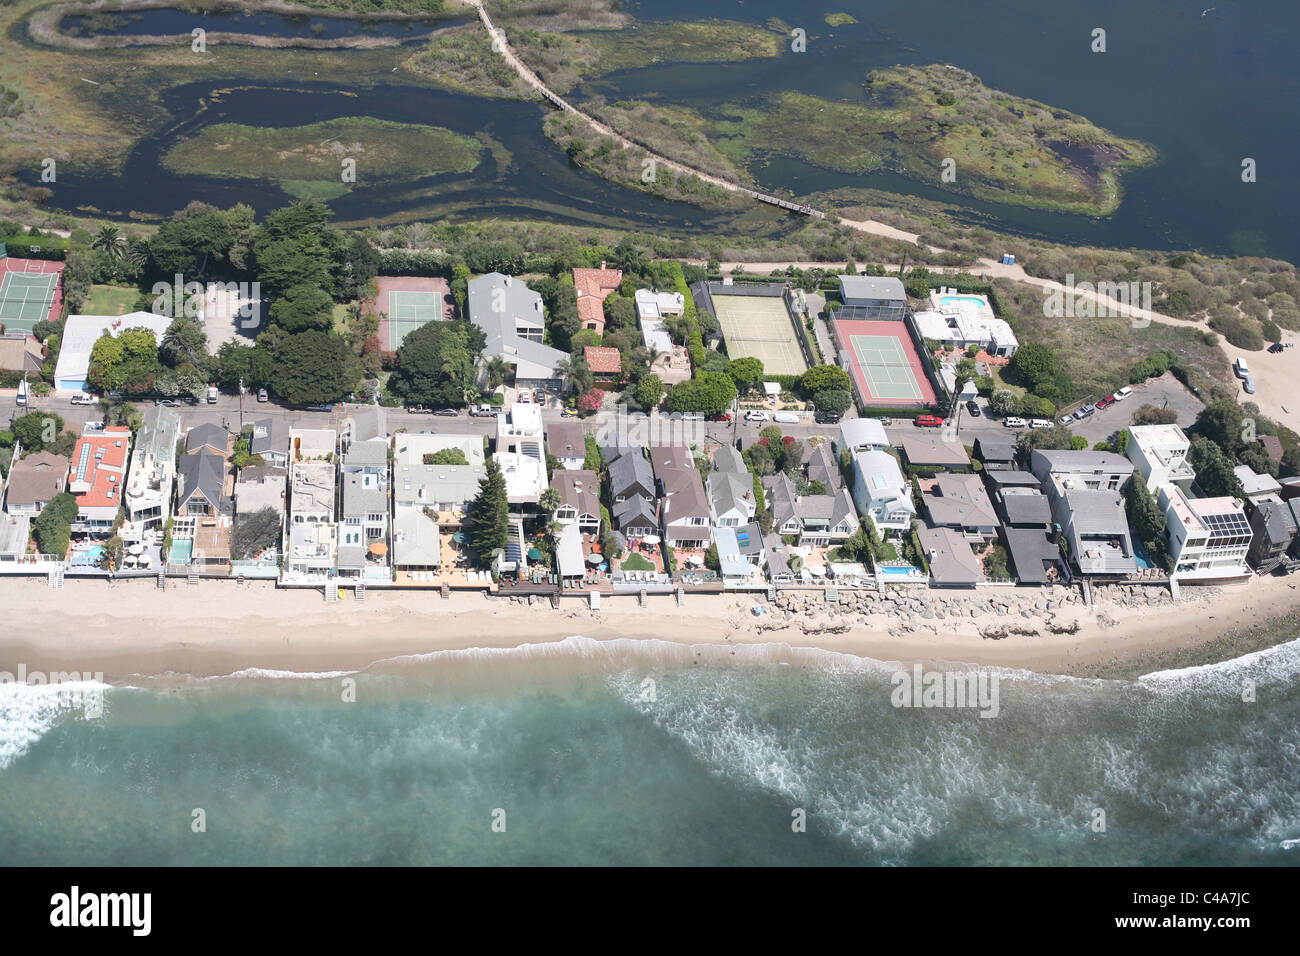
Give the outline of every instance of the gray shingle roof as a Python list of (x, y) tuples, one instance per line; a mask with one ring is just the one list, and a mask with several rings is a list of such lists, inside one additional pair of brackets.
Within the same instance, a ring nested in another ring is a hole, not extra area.
[(179, 479), (177, 505), (178, 511), (199, 492), (214, 507), (224, 511), (226, 508), (221, 496), (225, 469), (225, 460), (223, 456), (211, 452), (205, 449), (181, 456), (178, 472)]
[(645, 458), (640, 448), (630, 448), (608, 465), (608, 472), (611, 492), (615, 497), (626, 494), (631, 490), (638, 489), (653, 497), (655, 493), (654, 477), (650, 462)]

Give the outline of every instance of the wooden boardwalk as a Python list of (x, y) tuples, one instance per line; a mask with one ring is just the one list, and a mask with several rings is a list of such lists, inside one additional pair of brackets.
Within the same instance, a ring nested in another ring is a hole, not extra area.
[(526, 65), (510, 47), (504, 33), (494, 25), (481, 0), (471, 0), (493, 41), (493, 47), (530, 87), (556, 108), (579, 118), (596, 131), (615, 140), (625, 148), (638, 148), (646, 151), (654, 162), (681, 173), (694, 176), (705, 182), (718, 186), (728, 191), (745, 195), (754, 200), (814, 218), (824, 218), (825, 213), (811, 206), (760, 191), (707, 173), (661, 155), (613, 129), (606, 124), (580, 110), (548, 87), (534, 71)]

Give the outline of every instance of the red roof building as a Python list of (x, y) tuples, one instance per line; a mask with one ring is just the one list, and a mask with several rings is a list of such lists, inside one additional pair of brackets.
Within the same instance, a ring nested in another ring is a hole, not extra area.
[(610, 347), (586, 346), (584, 350), (584, 357), (589, 368), (595, 377), (599, 379), (609, 379), (616, 378), (621, 372), (621, 355), (618, 349)]
[(98, 432), (83, 434), (74, 447), (69, 473), (68, 489), (77, 500), (78, 514), (71, 530), (79, 532), (107, 533), (111, 530), (121, 503), (131, 436), (130, 428), (123, 426), (110, 426)]
[(617, 289), (622, 279), (622, 271), (617, 269), (607, 269), (602, 261), (600, 269), (582, 268), (573, 268), (573, 276), (577, 299), (577, 309), (580, 317), (582, 329), (591, 329), (602, 335), (605, 324), (603, 305), (605, 298)]

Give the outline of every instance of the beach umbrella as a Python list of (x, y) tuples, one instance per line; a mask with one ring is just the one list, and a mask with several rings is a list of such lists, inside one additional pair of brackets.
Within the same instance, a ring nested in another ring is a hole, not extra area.
[(453, 534), (452, 539), (456, 544), (464, 544), (466, 540), (466, 536), (464, 532), (458, 531)]
[(370, 545), (369, 550), (372, 555), (381, 556), (387, 553), (388, 547), (384, 542), (375, 542)]
[(648, 535), (643, 538), (643, 543), (650, 545), (656, 545), (660, 543), (660, 537), (652, 534), (653, 535)]
[(530, 561), (537, 561), (541, 559), (542, 553), (538, 548), (531, 548), (528, 552), (527, 556)]
[(589, 554), (586, 559), (588, 563), (594, 566), (603, 563), (600, 554)]

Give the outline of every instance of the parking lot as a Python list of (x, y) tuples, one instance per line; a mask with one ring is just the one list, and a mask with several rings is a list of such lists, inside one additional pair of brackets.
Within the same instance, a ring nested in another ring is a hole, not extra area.
[(1088, 439), (1091, 444), (1100, 441), (1113, 441), (1120, 430), (1127, 427), (1131, 422), (1133, 411), (1144, 405), (1172, 409), (1177, 415), (1176, 423), (1184, 427), (1190, 426), (1205, 405), (1193, 395), (1169, 372), (1161, 377), (1133, 387), (1135, 391), (1128, 399), (1102, 410), (1087, 418), (1070, 426), (1073, 432)]

